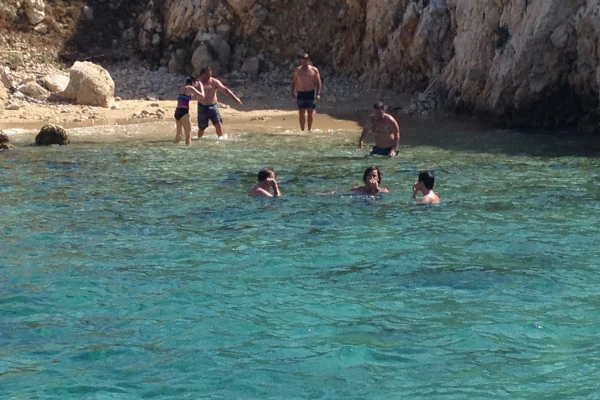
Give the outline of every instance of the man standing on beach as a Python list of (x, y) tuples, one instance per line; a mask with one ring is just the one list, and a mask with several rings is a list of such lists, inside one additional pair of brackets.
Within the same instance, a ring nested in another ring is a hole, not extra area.
[(299, 112), (299, 119), (301, 130), (304, 131), (305, 123), (308, 122), (308, 130), (310, 131), (312, 127), (313, 117), (313, 113), (316, 106), (316, 101), (320, 99), (321, 95), (322, 83), (318, 69), (310, 64), (309, 54), (305, 53), (300, 57), (300, 65), (294, 69), (292, 84), (291, 89), (292, 100), (297, 101)]
[(222, 119), (218, 110), (217, 95), (217, 91), (221, 90), (241, 105), (242, 101), (227, 87), (219, 80), (212, 76), (212, 69), (209, 67), (203, 67), (200, 72), (200, 81), (204, 88), (205, 97), (198, 99), (198, 138), (202, 137), (206, 128), (208, 127), (209, 120), (212, 121), (219, 139), (223, 136), (222, 127)]
[(368, 132), (372, 132), (375, 144), (370, 154), (374, 155), (395, 156), (398, 151), (397, 149), (399, 145), (400, 135), (399, 125), (393, 116), (385, 112), (385, 105), (381, 102), (376, 102), (373, 107), (374, 111), (370, 118), (368, 123), (364, 128), (360, 137), (358, 147), (359, 150), (363, 148), (363, 140)]

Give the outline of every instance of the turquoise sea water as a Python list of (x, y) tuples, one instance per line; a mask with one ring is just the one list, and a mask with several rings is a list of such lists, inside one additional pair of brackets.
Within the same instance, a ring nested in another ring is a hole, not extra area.
[[(355, 150), (358, 132), (330, 131), (300, 135), (287, 132), (238, 132), (219, 143), (208, 137), (188, 148), (172, 145), (172, 126), (158, 124), (81, 130), (80, 137), (67, 147), (43, 148), (22, 145), (0, 155), (2, 260), (0, 264), (0, 397), (10, 399), (597, 399), (600, 374), (600, 257), (598, 249), (600, 226), (599, 146), (592, 139), (426, 123), (404, 128), (401, 156), (394, 159), (371, 157)], [(284, 197), (280, 199), (248, 199), (246, 194), (261, 166), (275, 166)], [(439, 206), (412, 205), (411, 188), (420, 168), (435, 169)], [(354, 196), (345, 190), (359, 183), (366, 166), (378, 164), (390, 194), (379, 197)], [(115, 130), (120, 141), (99, 144), (87, 139)], [(164, 139), (143, 140), (135, 132), (165, 129)]]

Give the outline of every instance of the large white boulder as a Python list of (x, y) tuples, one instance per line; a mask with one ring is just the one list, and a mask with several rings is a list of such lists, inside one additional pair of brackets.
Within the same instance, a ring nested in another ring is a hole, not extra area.
[(113, 80), (107, 70), (98, 65), (88, 62), (75, 62), (70, 71), (69, 83), (64, 91), (60, 93), (61, 97), (76, 104), (96, 106), (104, 107), (108, 108), (114, 101), (114, 95), (115, 85)]

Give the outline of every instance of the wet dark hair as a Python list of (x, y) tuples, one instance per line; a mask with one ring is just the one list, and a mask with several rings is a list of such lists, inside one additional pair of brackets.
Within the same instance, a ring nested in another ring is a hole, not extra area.
[(385, 110), (386, 108), (385, 104), (381, 101), (379, 101), (374, 103), (373, 108), (379, 110)]
[(186, 81), (186, 85), (188, 85), (192, 84), (197, 80), (195, 76), (191, 75), (192, 76), (187, 77)]
[(303, 53), (300, 57), (302, 59), (309, 59), (309, 55), (307, 53)]
[(262, 169), (258, 172), (258, 174), (257, 178), (259, 182), (262, 181), (264, 181), (270, 177), (270, 176), (272, 172), (275, 176), (275, 172), (273, 168), (271, 167), (267, 167)]
[(422, 172), (421, 170), (418, 176), (418, 181), (422, 182), (427, 189), (432, 190), (434, 185), (435, 178), (432, 172), (427, 170), (423, 170)]
[(210, 70), (211, 70), (211, 67), (209, 66), (204, 66), (206, 67), (202, 67), (200, 71), (200, 75), (201, 75)]
[(367, 183), (366, 178), (367, 180), (367, 175), (372, 171), (377, 171), (378, 181), (378, 183), (381, 183), (382, 176), (380, 170), (378, 166), (369, 166), (365, 171), (363, 175), (363, 180), (366, 184)]

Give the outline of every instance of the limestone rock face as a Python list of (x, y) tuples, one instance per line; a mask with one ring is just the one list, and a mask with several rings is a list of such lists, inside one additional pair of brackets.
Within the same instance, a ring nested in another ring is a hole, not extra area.
[(454, 40), (456, 55), (447, 68), (444, 76), (446, 83), (452, 92), (452, 100), (458, 99), (476, 110), (525, 124), (527, 119), (544, 121), (541, 126), (550, 126), (564, 122), (581, 111), (570, 106), (567, 100), (576, 94), (568, 84), (577, 55), (576, 16), (583, 2), (574, 1), (566, 2), (555, 0), (530, 0), (532, 1), (486, 2), (473, 2), (459, 1), (456, 8), (457, 34)]
[(113, 80), (108, 72), (100, 66), (89, 62), (75, 62), (70, 71), (69, 81), (68, 85), (64, 91), (60, 93), (61, 97), (70, 101), (76, 104), (96, 106), (104, 107), (108, 108), (113, 103), (115, 86)]
[(314, 64), (325, 72), (350, 75), (373, 87), (394, 89), (406, 92), (421, 92), (420, 101), (437, 106), (444, 103), (453, 108), (491, 116), (499, 122), (530, 126), (572, 126), (600, 122), (600, 0), (315, 0), (293, 1), (257, 0), (134, 0), (140, 11), (135, 18), (138, 47), (149, 59), (158, 60), (172, 72), (191, 73), (206, 65), (211, 65), (216, 75), (234, 71), (256, 71), (256, 57), (260, 56), (260, 66), (265, 73), (272, 66), (291, 70), (301, 53), (308, 52)]
[(35, 144), (40, 146), (59, 145), (65, 145), (69, 143), (69, 138), (65, 129), (57, 125), (47, 124), (41, 128), (35, 139)]
[(242, 65), (240, 69), (240, 72), (245, 73), (251, 75), (257, 75), (259, 72), (260, 66), (260, 62), (258, 58), (256, 57), (251, 57), (247, 59), (246, 59)]
[(31, 25), (36, 25), (43, 21), (45, 17), (45, 4), (43, 0), (24, 0), (23, 5), (24, 11)]
[(227, 71), (228, 64), (230, 56), (230, 46), (223, 38), (216, 34), (204, 33), (198, 33), (194, 42), (198, 46), (193, 53), (191, 63), (192, 61), (193, 70), (195, 75), (199, 75), (201, 68), (205, 66), (210, 66), (212, 69), (215, 75), (219, 75), (223, 72)]
[[(165, 0), (162, 18), (148, 14), (140, 23), (146, 31), (156, 30), (156, 21), (164, 21), (163, 31), (166, 43), (172, 43), (166, 50), (170, 70), (181, 72), (197, 71), (201, 64), (210, 64), (217, 75), (217, 70), (226, 71), (240, 70), (245, 61), (259, 54), (266, 54), (276, 62), (287, 65), (297, 62), (297, 56), (306, 51), (317, 66), (331, 65), (337, 72), (358, 75), (375, 86), (412, 90), (426, 87), (429, 80), (438, 76), (454, 55), (452, 12), (446, 0), (414, 1), (388, 0), (371, 1), (357, 0), (308, 0), (301, 2), (271, 2), (252, 0), (233, 0), (194, 2), (183, 0)], [(194, 41), (190, 47), (189, 39), (193, 37)], [(255, 64), (245, 66), (254, 68)]]

